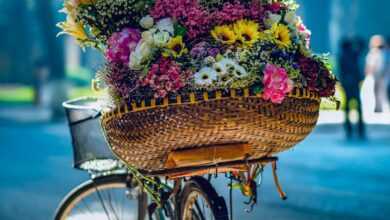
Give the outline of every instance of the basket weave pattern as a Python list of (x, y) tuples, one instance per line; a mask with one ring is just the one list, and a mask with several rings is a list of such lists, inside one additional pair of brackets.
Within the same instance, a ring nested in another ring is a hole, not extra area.
[(320, 100), (317, 93), (296, 89), (279, 105), (263, 100), (260, 96), (252, 95), (248, 89), (239, 94), (234, 90), (224, 97), (218, 90), (214, 97), (210, 98), (208, 93), (204, 93), (202, 98), (191, 94), (188, 102), (183, 102), (179, 96), (174, 104), (165, 99), (161, 105), (156, 105), (154, 99), (146, 106), (144, 101), (139, 108), (136, 104), (124, 106), (113, 111), (104, 113), (102, 121), (102, 126), (112, 150), (121, 160), (142, 170), (152, 171), (163, 170), (169, 152), (176, 150), (223, 144), (240, 143), (248, 143), (251, 147), (249, 158), (258, 158), (271, 155), (289, 149), (302, 140), (312, 131), (318, 119)]

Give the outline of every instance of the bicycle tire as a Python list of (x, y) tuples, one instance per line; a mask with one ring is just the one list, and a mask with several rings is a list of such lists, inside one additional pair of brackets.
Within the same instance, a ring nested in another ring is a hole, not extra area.
[[(92, 180), (89, 180), (81, 184), (71, 191), (62, 201), (56, 211), (54, 220), (65, 220), (74, 207), (84, 198), (90, 195), (95, 192), (99, 192), (96, 189), (102, 190), (105, 189), (124, 188), (122, 189), (128, 188), (129, 177), (128, 174), (118, 174), (114, 175), (111, 175), (99, 177)], [(140, 196), (137, 201), (139, 214), (137, 218), (144, 220), (147, 214), (143, 211), (140, 212), (140, 210), (146, 210), (146, 206), (147, 198)]]
[[(180, 204), (181, 204), (180, 210), (181, 220), (194, 220), (194, 214), (193, 208), (190, 203), (195, 203), (195, 209), (201, 209), (198, 207), (196, 207), (196, 202), (192, 201), (202, 196), (206, 202), (209, 206), (213, 219), (218, 220), (229, 220), (227, 208), (226, 203), (223, 197), (219, 196), (211, 184), (207, 180), (202, 177), (194, 177), (186, 183), (181, 194)], [(196, 219), (205, 219), (209, 220), (211, 218), (206, 218), (201, 214), (200, 218), (195, 218)]]

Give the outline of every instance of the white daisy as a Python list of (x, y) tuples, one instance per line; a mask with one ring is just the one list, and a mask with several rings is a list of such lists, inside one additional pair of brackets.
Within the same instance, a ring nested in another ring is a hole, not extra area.
[(243, 78), (247, 76), (249, 74), (248, 73), (245, 69), (245, 68), (238, 64), (233, 60), (228, 58), (223, 58), (218, 62), (213, 65), (214, 70), (215, 70), (220, 78), (226, 78), (226, 75), (230, 76), (230, 78), (232, 77), (239, 78)]
[(244, 77), (248, 76), (248, 72), (245, 69), (245, 68), (240, 65), (236, 64), (235, 68), (235, 72), (234, 73), (235, 77), (240, 79), (242, 78), (246, 78)]
[(195, 73), (194, 77), (195, 81), (195, 84), (199, 86), (205, 86), (212, 85), (212, 84), (216, 79), (217, 81), (217, 73), (213, 68), (207, 67), (203, 67), (203, 68), (196, 73)]

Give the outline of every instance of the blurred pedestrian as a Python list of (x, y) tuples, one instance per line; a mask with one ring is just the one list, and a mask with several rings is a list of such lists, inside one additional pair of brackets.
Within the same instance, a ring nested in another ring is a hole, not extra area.
[(43, 89), (48, 80), (49, 75), (49, 71), (48, 66), (44, 60), (42, 59), (37, 59), (35, 63), (34, 64), (34, 80), (33, 84), (34, 92), (34, 104), (37, 106), (41, 106), (43, 103)]
[(346, 132), (347, 138), (352, 138), (352, 126), (351, 121), (349, 117), (350, 109), (350, 100), (356, 100), (357, 104), (358, 118), (359, 116), (358, 125), (358, 133), (360, 138), (365, 138), (365, 126), (363, 121), (362, 112), (361, 102), (359, 89), (359, 85), (363, 78), (363, 72), (360, 66), (360, 58), (362, 54), (363, 48), (361, 41), (357, 38), (345, 38), (341, 44), (341, 49), (339, 59), (340, 81), (345, 91), (346, 99), (346, 109), (345, 113), (346, 117), (345, 124), (344, 124)]
[(387, 84), (387, 97), (389, 101), (389, 109), (390, 107), (390, 37), (387, 37), (386, 44), (386, 52), (388, 59), (387, 58), (386, 70), (387, 70), (386, 74), (387, 80), (386, 78)]
[(383, 112), (384, 108), (389, 106), (388, 102), (389, 102), (388, 98), (387, 89), (389, 78), (389, 59), (390, 59), (388, 50), (386, 48), (386, 43), (383, 37), (384, 36), (376, 35), (370, 39), (369, 50), (366, 59), (366, 64), (365, 71), (366, 75), (372, 75), (374, 79), (375, 108), (375, 112)]

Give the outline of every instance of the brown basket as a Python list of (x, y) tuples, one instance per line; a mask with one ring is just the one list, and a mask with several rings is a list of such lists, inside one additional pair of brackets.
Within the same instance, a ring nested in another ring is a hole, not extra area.
[[(249, 147), (244, 157), (253, 159), (271, 155), (289, 149), (302, 140), (310, 133), (316, 124), (319, 114), (320, 98), (317, 93), (306, 90), (294, 89), (281, 104), (273, 104), (262, 99), (259, 95), (255, 95), (250, 89), (237, 90), (191, 93), (186, 96), (178, 96), (170, 99), (142, 101), (141, 103), (133, 103), (103, 114), (102, 126), (112, 150), (122, 161), (141, 170), (150, 171), (159, 171), (167, 169), (167, 162), (169, 153), (191, 149), (196, 149), (219, 145), (230, 144), (244, 144)], [(245, 158), (234, 158), (234, 160), (242, 160)], [(214, 163), (220, 162), (216, 157)]]

